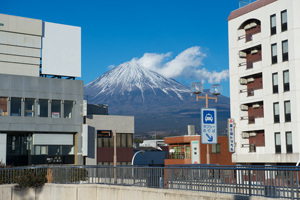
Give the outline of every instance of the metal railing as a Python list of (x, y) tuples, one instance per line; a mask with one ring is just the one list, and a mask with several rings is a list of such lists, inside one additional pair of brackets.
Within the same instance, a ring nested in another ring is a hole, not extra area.
[(70, 166), (34, 168), (20, 168), (0, 169), (0, 183), (3, 184), (15, 183), (15, 178), (21, 175), (28, 170), (47, 172), (47, 177), (51, 174), (52, 183), (67, 184), (113, 184), (117, 185), (145, 187), (173, 189), (212, 192), (225, 193), (248, 196), (258, 196), (282, 198), (295, 199), (300, 199), (299, 181), (300, 175), (300, 169), (295, 167), (238, 166), (208, 166), (203, 165), (195, 167), (191, 165), (186, 167), (146, 167), (124, 166), (117, 167), (105, 166)]

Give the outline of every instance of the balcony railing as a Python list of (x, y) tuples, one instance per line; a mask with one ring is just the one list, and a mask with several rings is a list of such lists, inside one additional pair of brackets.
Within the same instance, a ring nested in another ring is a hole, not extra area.
[(190, 153), (188, 152), (185, 153), (181, 152), (177, 153), (179, 152), (176, 152), (167, 156), (169, 157), (166, 159), (190, 159)]
[(241, 93), (247, 92), (247, 96), (254, 96), (254, 91), (260, 89), (264, 88), (261, 86), (263, 85), (251, 88), (245, 89), (240, 90), (240, 94)]
[(259, 114), (255, 115), (247, 116), (243, 116), (242, 115), (241, 120), (248, 120), (248, 124), (255, 124), (255, 118), (263, 118), (264, 116), (264, 114)]
[(239, 63), (239, 66), (237, 67), (245, 66), (246, 64), (246, 69), (252, 69), (253, 67), (253, 63), (261, 61), (263, 59), (260, 57), (258, 58), (244, 62)]
[(245, 43), (246, 42), (252, 41), (253, 37), (252, 36), (256, 34), (261, 32), (261, 28), (260, 27), (256, 29), (255, 29), (251, 32), (248, 33), (244, 35), (239, 36), (238, 39), (238, 40), (242, 40), (242, 39), (246, 38), (246, 39)]

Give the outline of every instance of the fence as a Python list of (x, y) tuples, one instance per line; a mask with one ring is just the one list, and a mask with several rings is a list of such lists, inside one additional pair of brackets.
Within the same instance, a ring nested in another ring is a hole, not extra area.
[(48, 175), (52, 173), (52, 183), (69, 184), (79, 183), (82, 184), (114, 184), (126, 186), (133, 186), (172, 189), (200, 191), (224, 193), (249, 196), (258, 196), (282, 198), (295, 199), (300, 199), (299, 194), (299, 169), (295, 167), (277, 167), (255, 166), (236, 166), (196, 165), (188, 165), (183, 167), (179, 166), (165, 167), (146, 167), (124, 166), (117, 167), (105, 166), (79, 166), (43, 167), (20, 168), (0, 169), (0, 184), (15, 183), (16, 177), (20, 176), (28, 171), (37, 173), (41, 171)]

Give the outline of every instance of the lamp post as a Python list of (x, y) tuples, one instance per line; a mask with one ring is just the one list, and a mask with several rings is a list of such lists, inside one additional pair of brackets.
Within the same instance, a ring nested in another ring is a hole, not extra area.
[[(216, 103), (217, 101), (217, 96), (221, 94), (222, 92), (222, 86), (218, 84), (215, 84), (211, 85), (210, 90), (211, 94), (215, 96), (213, 97), (209, 97), (207, 93), (205, 96), (199, 96), (203, 91), (203, 84), (200, 82), (195, 82), (191, 84), (191, 89), (192, 93), (196, 94), (196, 100), (198, 101), (200, 99), (205, 99), (206, 101), (206, 108), (208, 108), (208, 99), (215, 100)], [(209, 144), (207, 144), (207, 164), (210, 164), (210, 159)], [(201, 117), (203, 117), (202, 115)]]
[[(137, 151), (134, 155), (132, 159), (132, 166), (134, 165), (134, 160), (137, 154), (139, 153), (144, 154), (145, 152), (145, 150), (139, 150), (141, 151)], [(132, 177), (134, 177), (134, 171), (133, 166), (132, 169)]]

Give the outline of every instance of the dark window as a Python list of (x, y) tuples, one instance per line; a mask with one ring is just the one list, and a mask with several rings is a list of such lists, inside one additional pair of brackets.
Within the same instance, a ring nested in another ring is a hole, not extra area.
[(280, 133), (275, 133), (275, 153), (281, 153), (281, 144)]
[(44, 99), (39, 99), (38, 108), (38, 116), (41, 117), (48, 117), (48, 100)]
[(11, 101), (11, 116), (21, 116), (21, 98), (13, 98), (12, 96)]
[(212, 149), (212, 153), (221, 153), (221, 145), (219, 144), (212, 144), (211, 149), (212, 147), (211, 151)]
[(289, 91), (290, 90), (289, 85), (289, 71), (287, 70), (283, 72), (283, 76), (284, 88), (284, 92)]
[(286, 31), (287, 29), (287, 10), (283, 11), (281, 13), (281, 28), (282, 32)]
[(276, 43), (274, 44), (271, 45), (272, 61), (272, 64), (276, 64), (277, 62), (277, 44)]
[(291, 122), (291, 112), (290, 105), (290, 101), (286, 101), (284, 102), (285, 112), (285, 122)]
[(274, 123), (279, 123), (280, 122), (279, 113), (279, 103), (278, 102), (273, 104), (274, 112)]
[(276, 15), (275, 14), (270, 17), (271, 27), (271, 35), (277, 34), (276, 33)]
[(35, 115), (35, 99), (30, 99), (26, 98), (25, 101), (25, 107), (24, 112), (26, 117), (27, 116), (34, 117)]
[(287, 153), (293, 153), (292, 148), (292, 133), (290, 132), (286, 132), (286, 143)]
[(249, 152), (256, 152), (256, 144), (250, 144), (249, 147)]
[(278, 73), (273, 73), (272, 75), (273, 89), (273, 94), (278, 93)]
[(282, 56), (283, 62), (286, 61), (288, 61), (289, 57), (288, 59), (288, 40), (286, 40), (282, 42)]
[(61, 101), (59, 100), (52, 100), (51, 107), (51, 117), (54, 118), (60, 118), (61, 116)]

